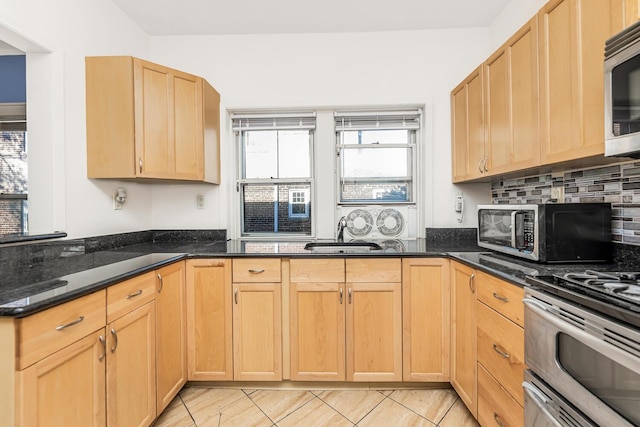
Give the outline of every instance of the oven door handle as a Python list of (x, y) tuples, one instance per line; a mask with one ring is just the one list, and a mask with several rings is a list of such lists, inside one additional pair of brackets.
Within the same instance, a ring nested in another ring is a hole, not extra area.
[(533, 385), (527, 382), (523, 382), (522, 385), (525, 392), (532, 400), (532, 401), (536, 406), (544, 415), (547, 421), (551, 422), (553, 426), (560, 427), (564, 427), (560, 423), (548, 408), (551, 402)]
[(518, 213), (518, 211), (514, 211), (512, 212), (511, 213), (511, 223), (510, 221), (511, 227), (511, 247), (514, 249), (519, 249), (517, 248), (516, 237), (516, 217)]
[[(584, 330), (561, 318), (550, 310), (545, 307), (543, 303), (529, 297), (526, 297), (522, 300), (526, 307), (534, 313), (541, 317), (552, 326), (556, 328), (556, 332), (563, 332), (575, 338), (610, 359), (636, 372), (640, 372), (640, 358), (631, 354), (625, 350), (607, 342), (601, 338), (586, 330)], [(527, 333), (525, 328), (525, 335)]]

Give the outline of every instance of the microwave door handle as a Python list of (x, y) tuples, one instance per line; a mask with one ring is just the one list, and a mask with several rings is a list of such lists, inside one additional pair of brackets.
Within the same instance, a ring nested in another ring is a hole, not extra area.
[(517, 211), (513, 211), (511, 214), (511, 223), (510, 221), (511, 227), (511, 247), (517, 249), (516, 242), (516, 217), (518, 213)]

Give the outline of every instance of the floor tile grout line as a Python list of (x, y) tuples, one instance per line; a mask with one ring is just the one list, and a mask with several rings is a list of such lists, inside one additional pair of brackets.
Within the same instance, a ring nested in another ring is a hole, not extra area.
[[(330, 404), (324, 400), (319, 396), (317, 396), (321, 401), (330, 407), (350, 422), (355, 426), (365, 418), (386, 399), (390, 396), (386, 395), (378, 390), (374, 390), (379, 393), (380, 393), (382, 397), (383, 397), (381, 401), (379, 402), (364, 415), (358, 419), (355, 423), (353, 422), (343, 414), (336, 408), (335, 408)], [(370, 391), (375, 391), (373, 390), (367, 390)]]
[(189, 416), (193, 422), (194, 426), (198, 427), (197, 426), (197, 424), (189, 408), (184, 401), (181, 395), (178, 393), (177, 395), (181, 402), (187, 412)]
[(276, 423), (268, 414), (267, 416), (266, 412), (251, 398), (251, 395), (247, 393), (244, 389), (241, 389), (245, 395), (254, 405), (258, 410), (264, 414), (271, 423), (272, 426), (277, 424)]
[[(312, 402), (316, 399), (322, 400), (317, 396), (315, 395), (313, 396), (315, 397), (306, 402), (295, 410), (289, 413), (284, 417), (277, 422), (281, 422), (296, 412), (300, 410), (304, 407)], [(275, 426), (279, 425), (276, 423), (274, 423)]]
[(408, 410), (412, 412), (418, 416), (437, 426), (451, 409), (455, 403), (456, 401), (449, 407), (445, 413), (445, 415), (438, 421), (437, 422), (430, 419), (418, 413), (404, 404), (392, 398), (391, 396), (393, 392), (387, 397), (396, 403), (402, 406)]
[(439, 427), (442, 422), (451, 411), (455, 405), (458, 401), (461, 401), (460, 397), (457, 397), (453, 404), (450, 407), (445, 413), (441, 420), (437, 423), (437, 426)]

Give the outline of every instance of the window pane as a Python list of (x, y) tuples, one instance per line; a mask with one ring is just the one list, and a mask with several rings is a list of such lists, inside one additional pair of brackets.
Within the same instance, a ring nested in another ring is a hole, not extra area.
[(27, 226), (27, 150), (26, 131), (0, 131), (0, 192), (4, 195), (0, 200), (0, 234), (11, 234), (24, 233), (28, 231)]
[(19, 234), (27, 232), (27, 200), (11, 199), (0, 199), (0, 234)]
[(289, 131), (279, 131), (279, 178), (307, 178), (311, 176), (310, 165), (311, 165), (310, 156), (310, 138), (308, 130), (303, 131), (291, 130)]
[(406, 144), (410, 142), (409, 137), (409, 130), (359, 130), (355, 131), (343, 131), (343, 144), (392, 144)]
[(311, 188), (310, 183), (296, 183), (292, 184), (271, 185), (267, 184), (247, 184), (243, 186), (243, 208), (244, 212), (243, 223), (243, 233), (287, 233), (311, 235), (311, 215), (310, 196), (305, 203), (290, 204), (289, 196), (297, 191), (303, 193), (310, 194)]
[(342, 162), (343, 167), (341, 175), (345, 178), (372, 177), (406, 177), (411, 175), (409, 168), (411, 163), (410, 160), (411, 153), (409, 148), (376, 148), (374, 146), (366, 148), (351, 148), (341, 150)]
[(278, 131), (244, 131), (245, 173), (244, 178), (252, 179), (289, 178), (310, 178), (310, 136), (308, 130), (280, 130)]
[(26, 132), (22, 131), (2, 131), (0, 134), (0, 192), (7, 194), (27, 194), (27, 160), (26, 137)]
[(362, 182), (354, 183), (344, 183), (341, 187), (341, 202), (378, 202), (382, 201), (389, 202), (408, 202), (412, 200), (410, 192), (411, 184), (409, 180), (401, 183)]
[(244, 133), (245, 174), (245, 178), (277, 178), (277, 135), (277, 131), (249, 131)]

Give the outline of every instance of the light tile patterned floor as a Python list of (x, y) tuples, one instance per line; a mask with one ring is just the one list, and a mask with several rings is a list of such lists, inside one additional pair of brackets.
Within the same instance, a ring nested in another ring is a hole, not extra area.
[(183, 389), (157, 420), (153, 427), (225, 427), (229, 426), (250, 427), (325, 427), (373, 427), (384, 426), (407, 427), (437, 426), (444, 427), (478, 427), (477, 423), (452, 389), (370, 390), (270, 390), (219, 388), (188, 386)]

